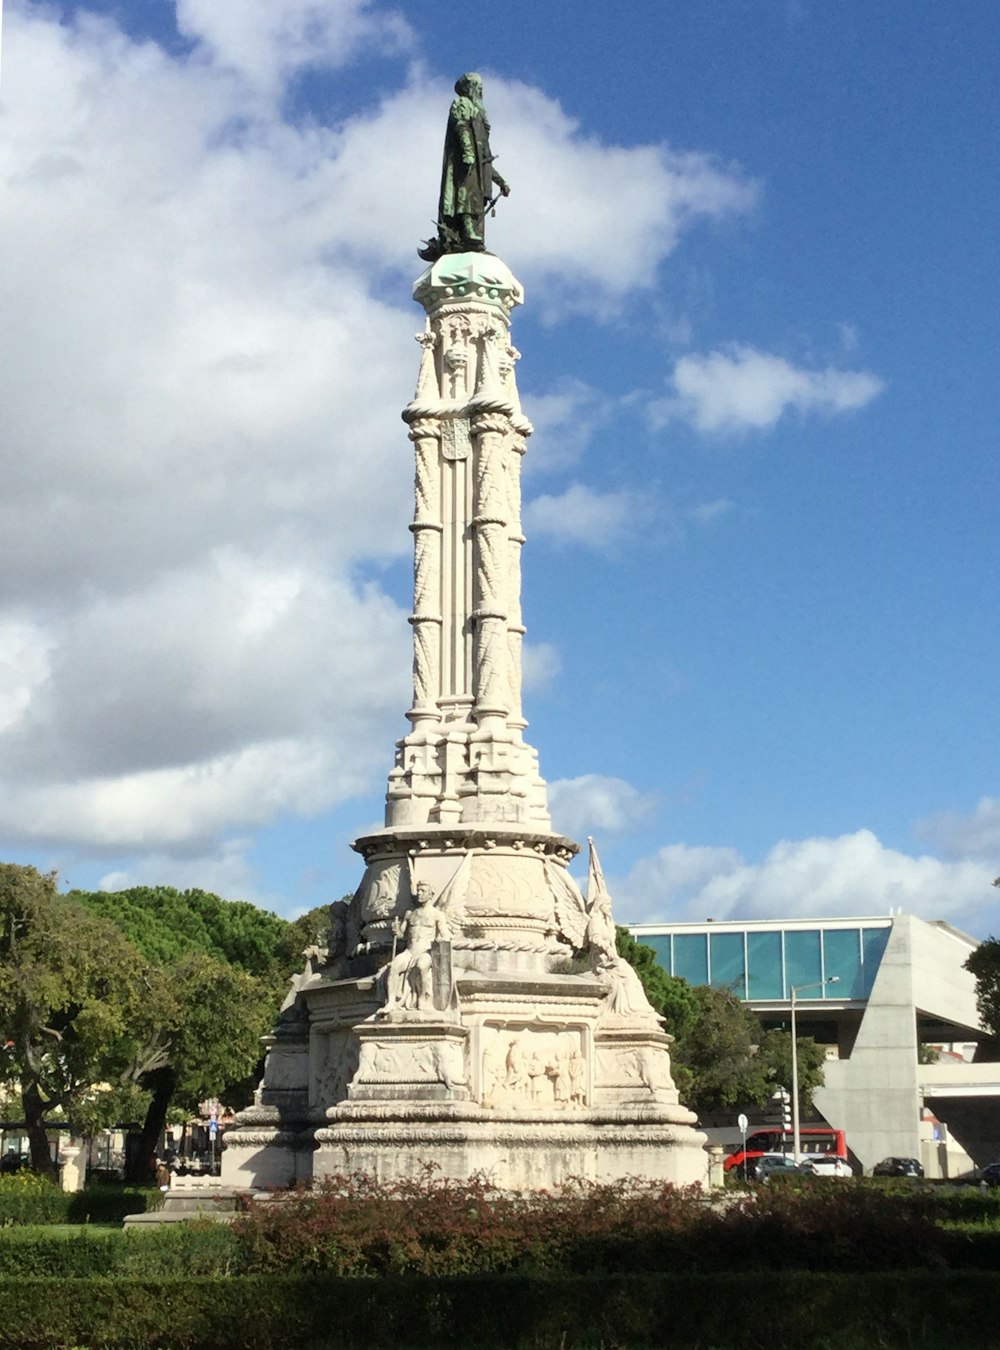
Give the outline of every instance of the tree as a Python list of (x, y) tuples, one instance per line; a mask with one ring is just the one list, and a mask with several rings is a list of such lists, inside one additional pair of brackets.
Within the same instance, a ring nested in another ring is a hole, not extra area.
[[(763, 1033), (759, 1052), (770, 1088), (769, 1095), (779, 1086), (791, 1091), (792, 1079), (792, 1032), (774, 1028)], [(813, 1091), (824, 1083), (825, 1049), (811, 1037), (797, 1037), (797, 1062), (800, 1116), (807, 1117), (812, 1110)]]
[(619, 955), (629, 962), (638, 974), (647, 997), (654, 1008), (664, 1019), (666, 1030), (678, 1040), (684, 1039), (699, 1017), (699, 1005), (692, 987), (683, 979), (669, 975), (659, 963), (654, 948), (635, 940), (627, 929), (617, 926), (616, 931), (616, 946)]
[(73, 893), (73, 897), (126, 932), (148, 960), (148, 977), (160, 1014), (152, 1034), (131, 1038), (130, 1079), (150, 1093), (139, 1142), (130, 1165), (130, 1179), (145, 1179), (152, 1170), (155, 1148), (173, 1103), (191, 1113), (206, 1096), (221, 1095), (232, 1105), (242, 1106), (261, 1056), (260, 1038), (273, 1026), (292, 968), (301, 964), (301, 946), (292, 960), (291, 923), (245, 902), (229, 902), (202, 890), (179, 891), (168, 887), (139, 887), (120, 892)]
[(965, 961), (964, 967), (974, 975), (976, 983), (976, 1000), (979, 1014), (985, 1028), (995, 1037), (1000, 1035), (1000, 939), (991, 936), (977, 947)]
[(698, 1016), (693, 1026), (674, 1046), (675, 1061), (690, 1072), (691, 1082), (687, 1104), (699, 1112), (710, 1112), (745, 1104), (762, 1104), (774, 1089), (759, 1053), (762, 1033), (758, 1019), (730, 990), (698, 985), (692, 991), (698, 1003)]
[(169, 886), (131, 888), (116, 892), (70, 892), (70, 896), (92, 912), (108, 918), (151, 959), (161, 965), (169, 964), (186, 952), (201, 951), (256, 975), (286, 979), (292, 970), (286, 970), (287, 953), (283, 944), (291, 924), (282, 918), (245, 901), (228, 901), (197, 888), (181, 892)]
[[(765, 1032), (757, 1016), (732, 991), (705, 986), (692, 986), (682, 979), (669, 975), (659, 964), (654, 949), (635, 940), (627, 929), (617, 928), (617, 951), (636, 968), (652, 1006), (664, 1017), (665, 1028), (676, 1038), (671, 1051), (673, 1076), (682, 1100), (694, 1109), (705, 1113), (740, 1105), (763, 1105), (779, 1086), (791, 1087), (791, 1034), (777, 1029)], [(804, 1113), (811, 1107), (812, 1091), (823, 1083), (824, 1050), (811, 1038), (798, 1038), (799, 1102)]]
[(270, 985), (261, 978), (197, 950), (156, 971), (153, 979), (159, 984), (161, 1019), (153, 1037), (133, 1041), (130, 1076), (149, 1093), (148, 1106), (129, 1169), (130, 1180), (146, 1180), (152, 1169), (157, 1143), (162, 1133), (172, 1104), (177, 1104), (190, 1114), (205, 1097), (219, 1095), (231, 1105), (245, 1104), (233, 1099), (236, 1092), (242, 1097), (261, 1056), (260, 1039), (272, 1026), (278, 1005)]
[(135, 1034), (151, 1034), (159, 1010), (141, 954), (116, 927), (56, 891), (56, 878), (16, 864), (0, 864), (0, 1015), (6, 1048), (0, 1069), (5, 1080), (20, 1087), (33, 1168), (52, 1172), (45, 1125), (56, 1112), (87, 1114), (86, 1105), (100, 1084), (129, 1081), (129, 1046)]

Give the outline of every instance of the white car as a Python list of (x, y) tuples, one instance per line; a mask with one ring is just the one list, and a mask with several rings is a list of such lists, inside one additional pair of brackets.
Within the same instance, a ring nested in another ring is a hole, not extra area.
[(853, 1174), (852, 1170), (846, 1161), (831, 1154), (818, 1154), (806, 1157), (799, 1163), (799, 1170), (803, 1173), (822, 1177), (845, 1178), (851, 1178)]

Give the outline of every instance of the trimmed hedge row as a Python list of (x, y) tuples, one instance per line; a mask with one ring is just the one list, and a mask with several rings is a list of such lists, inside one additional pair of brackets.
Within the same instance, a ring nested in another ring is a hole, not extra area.
[(29, 1174), (0, 1179), (0, 1226), (78, 1223), (121, 1223), (126, 1215), (145, 1212), (161, 1207), (164, 1197), (158, 1189), (116, 1186), (101, 1186), (74, 1193), (63, 1191), (48, 1180)]
[(91, 1350), (216, 1350), (223, 1344), (258, 1350), (395, 1350), (401, 1347), (477, 1346), (481, 1350), (642, 1350), (647, 1347), (725, 1350), (873, 1350), (920, 1346), (925, 1350), (965, 1350), (993, 1343), (1000, 1274), (945, 1273), (931, 1280), (918, 1274), (776, 1274), (655, 1275), (576, 1278), (481, 1277), (359, 1280), (282, 1276), (171, 1280), (0, 1280), (0, 1347), (21, 1350), (57, 1350), (84, 1345)]
[(69, 1237), (23, 1228), (12, 1228), (0, 1236), (0, 1279), (19, 1276), (77, 1278), (112, 1276), (156, 1278), (227, 1275), (240, 1268), (236, 1239), (229, 1225), (195, 1219), (182, 1224), (171, 1224), (140, 1232), (83, 1229)]

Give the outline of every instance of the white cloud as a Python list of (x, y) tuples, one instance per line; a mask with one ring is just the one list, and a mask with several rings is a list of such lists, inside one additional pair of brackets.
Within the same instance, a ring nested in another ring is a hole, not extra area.
[(983, 797), (971, 813), (965, 814), (946, 812), (937, 814), (919, 823), (915, 832), (917, 836), (953, 859), (966, 859), (982, 863), (996, 872), (1000, 872), (1000, 798)]
[[(414, 388), (418, 315), (405, 298), (416, 242), (428, 232), (450, 85), (415, 68), (409, 83), (334, 127), (286, 120), (281, 107), (295, 71), (342, 65), (363, 51), (400, 52), (413, 38), (399, 14), (359, 0), (180, 0), (177, 22), (193, 48), (180, 54), (128, 38), (108, 19), (90, 13), (60, 21), (55, 7), (8, 0), (0, 104), (0, 389), (0, 828), (7, 845), (106, 853), (119, 876), (152, 876), (168, 857), (214, 857), (237, 879), (225, 840), (293, 812), (318, 812), (373, 784), (388, 767), (406, 703), (409, 635), (400, 608), (356, 580), (358, 564), (409, 553), (410, 485), (404, 431), (394, 412)], [(486, 90), (514, 191), (490, 239), (515, 257), (527, 283), (582, 296), (595, 309), (649, 285), (658, 264), (694, 222), (747, 210), (755, 191), (738, 171), (658, 146), (612, 147), (588, 137), (541, 91), (493, 79)], [(557, 384), (537, 416), (589, 436), (606, 411), (595, 391)], [(583, 495), (594, 529), (614, 533), (625, 503)], [(526, 651), (526, 677), (542, 681), (557, 658), (545, 646)], [(393, 183), (393, 210), (373, 209), (371, 163), (378, 161), (381, 183)], [(121, 858), (125, 849), (147, 853), (149, 865)], [(381, 299), (387, 272), (399, 305)]]
[(847, 836), (778, 842), (758, 865), (746, 862), (734, 849), (669, 846), (637, 863), (615, 891), (620, 915), (634, 922), (663, 919), (839, 917), (884, 914), (894, 907), (927, 918), (967, 922), (995, 901), (990, 868), (971, 862), (947, 862), (928, 855), (914, 857), (885, 847), (872, 832), (863, 829)]
[(558, 648), (552, 644), (541, 642), (537, 643), (525, 642), (522, 652), (522, 679), (523, 687), (526, 692), (543, 690), (549, 687), (557, 676), (561, 668), (561, 658)]
[(708, 154), (676, 152), (661, 144), (625, 148), (607, 145), (582, 133), (577, 123), (540, 91), (517, 82), (490, 80), (485, 97), (497, 132), (492, 139), (503, 172), (511, 178), (512, 194), (498, 215), (496, 234), (508, 256), (517, 257), (528, 281), (546, 288), (546, 301), (552, 302), (552, 286), (566, 279), (569, 260), (575, 275), (575, 295), (562, 294), (561, 303), (599, 309), (608, 299), (653, 286), (658, 265), (674, 248), (683, 232), (697, 222), (746, 212), (756, 203), (757, 189), (736, 166), (725, 166)]
[(871, 373), (827, 368), (819, 371), (796, 367), (783, 358), (737, 343), (726, 350), (679, 358), (670, 381), (671, 396), (652, 405), (653, 420), (661, 424), (675, 417), (689, 421), (702, 433), (726, 433), (773, 427), (786, 411), (831, 415), (857, 410), (872, 401), (882, 390), (883, 382)]
[(223, 841), (211, 854), (182, 857), (166, 854), (148, 854), (127, 869), (110, 872), (100, 879), (98, 889), (105, 891), (118, 891), (142, 885), (168, 885), (180, 890), (192, 888), (203, 889), (233, 900), (247, 900), (267, 908), (275, 908), (281, 902), (259, 893), (253, 871), (248, 863), (246, 854), (251, 846), (250, 838), (236, 838)]
[(689, 509), (687, 513), (688, 517), (700, 525), (708, 525), (724, 516), (734, 509), (736, 503), (726, 498), (721, 498), (702, 503)]
[(524, 399), (529, 409), (534, 431), (524, 462), (526, 473), (549, 472), (577, 462), (590, 444), (596, 432), (614, 413), (614, 403), (599, 392), (578, 379), (563, 379), (545, 393), (534, 393)]
[(223, 67), (235, 69), (246, 78), (266, 88), (279, 85), (281, 78), (302, 67), (343, 67), (364, 46), (388, 51), (409, 47), (413, 41), (412, 31), (401, 15), (365, 0), (264, 0), (177, 0), (177, 22), (180, 32), (200, 45), (202, 53)]
[(577, 778), (556, 780), (547, 785), (553, 825), (559, 831), (572, 837), (583, 838), (595, 833), (620, 833), (635, 828), (650, 816), (658, 804), (656, 794), (644, 794), (623, 779), (587, 773)]
[(559, 495), (541, 495), (526, 503), (523, 514), (525, 530), (529, 537), (544, 537), (561, 544), (576, 544), (606, 549), (648, 516), (650, 505), (630, 490), (601, 493), (579, 483), (573, 483)]

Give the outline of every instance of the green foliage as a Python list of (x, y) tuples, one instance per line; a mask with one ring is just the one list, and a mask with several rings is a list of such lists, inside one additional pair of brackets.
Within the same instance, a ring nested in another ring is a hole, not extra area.
[(1000, 1036), (1000, 940), (991, 936), (974, 950), (966, 960), (965, 967), (975, 976), (977, 1008), (983, 1023), (993, 1036)]
[(688, 1035), (698, 1020), (700, 1009), (693, 989), (685, 980), (669, 975), (659, 963), (654, 949), (634, 939), (627, 929), (617, 926), (616, 931), (616, 943), (618, 954), (630, 963), (640, 978), (646, 995), (654, 1009), (664, 1017), (666, 1030), (679, 1040)]
[[(892, 1189), (863, 1181), (762, 1188), (720, 1210), (664, 1185), (571, 1186), (553, 1195), (509, 1196), (477, 1182), (452, 1186), (431, 1180), (380, 1188), (364, 1178), (333, 1179), (322, 1187), (253, 1203), (232, 1227), (200, 1221), (150, 1230), (57, 1238), (8, 1228), (0, 1234), (0, 1347), (40, 1350), (56, 1347), (215, 1347), (386, 1350), (402, 1345), (474, 1345), (483, 1350), (696, 1346), (756, 1350), (785, 1346), (854, 1350), (909, 1345), (956, 1350), (993, 1343), (993, 1293), (1000, 1294), (997, 1226), (937, 1223), (928, 1207), (950, 1212), (963, 1195), (921, 1188)], [(1000, 1213), (1000, 1199), (970, 1191), (970, 1198)]]
[(70, 892), (70, 897), (91, 911), (110, 920), (155, 964), (168, 967), (190, 953), (205, 953), (252, 975), (284, 978), (290, 971), (277, 968), (282, 965), (281, 946), (290, 925), (286, 921), (247, 902), (225, 900), (196, 888), (182, 892), (168, 886), (133, 888), (118, 892)]
[(103, 1130), (111, 1129), (122, 1123), (136, 1123), (143, 1119), (149, 1106), (150, 1094), (133, 1082), (111, 1084), (100, 1084), (70, 1105), (69, 1120), (74, 1135), (92, 1139)]
[(164, 1198), (157, 1189), (114, 1186), (96, 1186), (80, 1192), (64, 1192), (48, 1178), (40, 1174), (24, 1170), (11, 1176), (0, 1177), (0, 1227), (95, 1222), (121, 1222), (126, 1214), (141, 1213), (160, 1207)]
[(992, 1273), (927, 1273), (743, 1272), (712, 1268), (695, 1274), (667, 1272), (604, 1277), (550, 1276), (388, 1277), (379, 1281), (317, 1276), (193, 1277), (165, 1279), (4, 1279), (0, 1284), (0, 1345), (7, 1350), (47, 1350), (86, 1346), (90, 1350), (213, 1350), (234, 1345), (244, 1350), (398, 1350), (402, 1345), (437, 1350), (463, 1345), (483, 1350), (686, 1350), (690, 1347), (717, 1350), (892, 1350), (903, 1346), (934, 1350), (978, 1350), (993, 1342), (994, 1294), (1000, 1295), (1000, 1276)]
[[(771, 1029), (762, 1034), (759, 1053), (761, 1063), (764, 1067), (768, 1093), (772, 1093), (777, 1085), (790, 1089), (792, 1081), (792, 1039), (790, 1031)], [(811, 1037), (797, 1037), (797, 1059), (800, 1111), (805, 1114), (811, 1108), (813, 1091), (824, 1083), (825, 1049)]]
[[(327, 946), (330, 927), (330, 904), (324, 904), (313, 908), (287, 924), (277, 949), (283, 967), (290, 972), (302, 968), (302, 952), (310, 945)], [(350, 900), (351, 896), (345, 896), (344, 900)]]
[(20, 1087), (35, 1168), (51, 1167), (43, 1122), (61, 1108), (69, 1114), (102, 1083), (124, 1081), (128, 1078), (130, 1047), (135, 1038), (155, 1034), (156, 1009), (147, 974), (147, 963), (138, 950), (114, 925), (56, 891), (54, 876), (42, 876), (33, 868), (0, 863), (0, 1001), (8, 1050), (0, 1060), (0, 1076)]
[[(653, 948), (636, 941), (626, 929), (617, 927), (617, 951), (637, 971), (651, 1005), (664, 1017), (666, 1029), (676, 1038), (671, 1052), (673, 1076), (683, 1101), (697, 1111), (709, 1112), (740, 1105), (763, 1105), (777, 1087), (791, 1084), (791, 1034), (780, 1030), (764, 1031), (757, 1016), (729, 990), (690, 986), (685, 980), (671, 976), (660, 966)], [(814, 1089), (823, 1083), (824, 1050), (812, 1038), (797, 1038), (801, 1109), (808, 1110)]]
[[(209, 1219), (191, 1220), (181, 1224), (166, 1224), (141, 1231), (84, 1227), (68, 1231), (56, 1229), (9, 1228), (0, 1238), (0, 1278), (31, 1272), (33, 1276), (89, 1277), (115, 1275), (155, 1278), (184, 1275), (225, 1275), (231, 1270), (235, 1245), (229, 1226)], [(133, 1207), (127, 1213), (145, 1212)]]
[(763, 1035), (758, 1019), (730, 990), (699, 986), (692, 990), (698, 1005), (698, 1016), (694, 1024), (673, 1048), (674, 1062), (688, 1070), (691, 1076), (688, 1103), (696, 1111), (708, 1112), (750, 1103), (763, 1103), (774, 1089), (765, 1064), (758, 1052)]

